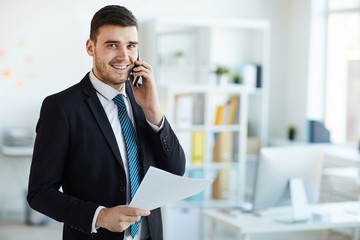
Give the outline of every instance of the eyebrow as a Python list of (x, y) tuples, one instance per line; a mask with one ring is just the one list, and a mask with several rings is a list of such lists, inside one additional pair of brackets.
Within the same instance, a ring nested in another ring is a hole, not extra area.
[(105, 42), (105, 44), (114, 43), (119, 43), (119, 41), (113, 41), (109, 40)]
[[(109, 40), (105, 42), (105, 44), (120, 43), (120, 41), (110, 40)], [(138, 42), (136, 41), (130, 41), (127, 43), (132, 44), (138, 44)]]

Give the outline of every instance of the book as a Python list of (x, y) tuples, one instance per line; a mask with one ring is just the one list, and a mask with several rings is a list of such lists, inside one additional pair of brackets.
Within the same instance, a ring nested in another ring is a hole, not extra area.
[(226, 124), (230, 125), (234, 124), (238, 122), (237, 118), (239, 115), (239, 106), (238, 108), (239, 102), (239, 98), (234, 96), (228, 99), (225, 104), (224, 104), (217, 106), (215, 120), (215, 125), (221, 125)]
[(184, 151), (186, 159), (186, 165), (191, 165), (192, 161), (192, 154), (193, 150), (192, 139), (193, 137), (192, 132), (186, 131), (180, 131), (176, 133), (176, 135)]
[(189, 94), (185, 94), (183, 95), (176, 95), (175, 97), (176, 103), (175, 116), (175, 120), (176, 124), (180, 127), (188, 127), (192, 126), (193, 122), (193, 96)]
[(216, 137), (213, 150), (213, 161), (216, 162), (232, 162), (233, 160), (233, 132), (221, 132), (216, 135)]
[[(233, 132), (221, 132), (216, 135), (213, 151), (213, 162), (233, 162)], [(230, 169), (220, 169), (218, 174), (212, 186), (212, 198), (214, 199), (225, 200), (229, 198), (230, 180)]]
[(203, 131), (196, 131), (193, 133), (192, 150), (192, 164), (202, 164), (204, 163), (205, 145), (205, 132)]
[(200, 124), (204, 124), (205, 120), (204, 118), (205, 113), (204, 108), (205, 110), (205, 96), (202, 94), (193, 94), (193, 116), (193, 124), (195, 125)]
[(212, 197), (213, 199), (222, 200), (227, 200), (229, 199), (230, 191), (230, 170), (228, 169), (220, 169), (215, 180), (212, 185)]
[(231, 97), (228, 101), (227, 108), (229, 113), (227, 119), (227, 124), (231, 125), (235, 123), (235, 119), (236, 113), (238, 109), (238, 97)]
[(222, 125), (224, 122), (226, 111), (226, 105), (219, 105), (217, 108), (216, 112), (215, 125)]
[(262, 86), (262, 67), (260, 66), (262, 65), (246, 63), (248, 64), (243, 64), (242, 67), (243, 83), (247, 86), (253, 88), (261, 88)]

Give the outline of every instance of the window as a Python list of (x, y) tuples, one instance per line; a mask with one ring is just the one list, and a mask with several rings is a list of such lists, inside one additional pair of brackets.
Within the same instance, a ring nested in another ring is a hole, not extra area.
[(359, 7), (360, 5), (360, 1), (358, 0), (328, 0), (329, 6), (329, 10), (336, 10), (341, 9), (352, 8)]
[(332, 142), (339, 143), (351, 143), (356, 142), (360, 137), (360, 0), (329, 0), (327, 19), (327, 64), (326, 68), (325, 117), (325, 121), (326, 127), (330, 130)]

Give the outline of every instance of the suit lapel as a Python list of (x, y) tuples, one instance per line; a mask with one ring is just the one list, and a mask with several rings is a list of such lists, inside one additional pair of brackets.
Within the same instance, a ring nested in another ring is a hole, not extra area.
[(81, 82), (82, 88), (85, 94), (88, 96), (87, 101), (90, 108), (98, 124), (98, 125), (106, 139), (117, 160), (123, 169), (124, 169), (123, 162), (121, 158), (120, 152), (117, 144), (116, 139), (109, 121), (103, 108), (96, 94), (96, 92), (91, 83), (89, 78), (87, 74)]

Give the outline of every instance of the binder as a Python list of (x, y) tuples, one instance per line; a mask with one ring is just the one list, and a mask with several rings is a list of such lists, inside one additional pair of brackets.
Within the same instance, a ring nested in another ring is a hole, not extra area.
[(193, 123), (193, 96), (189, 94), (186, 94), (182, 95), (178, 95), (174, 98), (176, 98), (176, 105), (175, 114), (176, 124), (180, 127), (191, 127)]
[(238, 107), (238, 97), (231, 97), (228, 102), (229, 113), (227, 121), (227, 124), (231, 125), (235, 123), (235, 118)]
[(197, 131), (193, 133), (193, 145), (192, 150), (193, 148), (192, 159), (192, 164), (202, 164), (204, 163), (205, 145), (205, 135), (204, 131)]
[(222, 125), (224, 122), (224, 120), (226, 112), (226, 105), (219, 105), (217, 108), (215, 121), (215, 125)]
[(231, 125), (237, 122), (238, 122), (236, 117), (238, 117), (238, 105), (239, 101), (238, 97), (232, 97), (225, 103), (227, 104), (219, 105), (216, 110), (215, 125), (219, 125), (226, 124)]
[(229, 199), (230, 191), (230, 170), (228, 169), (220, 169), (216, 178), (212, 185), (212, 197), (213, 199), (222, 200), (227, 200)]
[(232, 162), (233, 158), (233, 132), (221, 132), (217, 134), (213, 150), (213, 161), (216, 162)]
[(242, 68), (242, 72), (244, 85), (249, 87), (252, 88), (261, 88), (262, 86), (262, 66), (258, 64), (254, 64), (248, 63), (247, 64), (243, 64)]
[[(233, 132), (221, 132), (217, 134), (214, 146), (213, 153), (213, 162), (233, 162)], [(225, 200), (229, 199), (230, 185), (230, 169), (220, 169), (217, 176), (212, 186), (212, 199)]]

